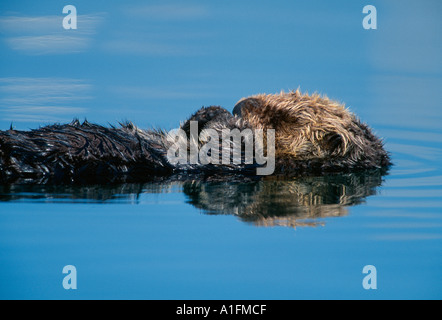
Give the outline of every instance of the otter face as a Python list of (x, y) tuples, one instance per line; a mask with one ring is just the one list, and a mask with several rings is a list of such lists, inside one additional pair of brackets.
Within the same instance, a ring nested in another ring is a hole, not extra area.
[(276, 133), (275, 139), (276, 158), (286, 160), (317, 160), (321, 163), (328, 161), (330, 166), (339, 165), (350, 167), (378, 167), (389, 164), (388, 155), (383, 149), (381, 140), (374, 136), (366, 125), (360, 123), (358, 119), (341, 104), (316, 94), (312, 95), (303, 95), (298, 91), (271, 95), (262, 94), (240, 100), (233, 109), (233, 114), (246, 120), (253, 128), (266, 129), (275, 129)]

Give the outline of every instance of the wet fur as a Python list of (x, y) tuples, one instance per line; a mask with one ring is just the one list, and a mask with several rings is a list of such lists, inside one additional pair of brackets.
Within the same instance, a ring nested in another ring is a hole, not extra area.
[(254, 128), (275, 129), (276, 135), (276, 160), (280, 171), (301, 171), (306, 170), (319, 171), (344, 171), (357, 169), (386, 167), (391, 164), (388, 153), (384, 150), (383, 142), (373, 134), (370, 128), (349, 111), (341, 104), (316, 94), (311, 95), (303, 94), (298, 91), (273, 95), (263, 94), (240, 100), (232, 112), (246, 121)]
[[(167, 133), (160, 130), (141, 130), (131, 123), (126, 123), (118, 127), (105, 127), (87, 122), (81, 123), (77, 119), (69, 124), (49, 126), (29, 131), (8, 130), (0, 132), (0, 183), (29, 182), (33, 183), (52, 182), (73, 183), (146, 181), (170, 175), (188, 175), (217, 176), (222, 179), (223, 175), (252, 176), (258, 164), (246, 165), (212, 165), (171, 165), (167, 158), (167, 151), (171, 144), (167, 137)], [(190, 121), (198, 121), (199, 133), (204, 129), (214, 129), (220, 133), (222, 129), (275, 129), (276, 139), (276, 163), (275, 174), (291, 175), (320, 174), (327, 172), (343, 172), (386, 167), (391, 164), (388, 154), (384, 149), (382, 141), (373, 134), (368, 126), (362, 123), (340, 104), (319, 95), (303, 95), (298, 91), (273, 95), (258, 95), (240, 100), (233, 110), (233, 114), (220, 107), (203, 107), (180, 126), (189, 135)], [(204, 143), (204, 137), (200, 137), (200, 144)]]

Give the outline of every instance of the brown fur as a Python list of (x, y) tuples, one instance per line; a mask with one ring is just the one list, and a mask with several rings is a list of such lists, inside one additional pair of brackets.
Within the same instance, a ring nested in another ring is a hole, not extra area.
[(371, 130), (357, 119), (355, 115), (349, 112), (343, 105), (324, 96), (303, 94), (298, 90), (287, 93), (283, 92), (275, 95), (269, 94), (261, 94), (240, 100), (233, 109), (233, 114), (242, 118), (249, 123), (251, 127), (262, 129), (275, 129), (275, 138), (276, 158), (280, 164), (288, 164), (301, 161), (324, 168), (329, 165), (333, 167), (382, 167), (391, 164), (388, 155), (384, 150), (382, 141), (372, 134)]

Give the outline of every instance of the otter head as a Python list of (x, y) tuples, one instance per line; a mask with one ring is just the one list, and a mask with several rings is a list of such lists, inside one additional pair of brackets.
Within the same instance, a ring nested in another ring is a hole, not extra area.
[(345, 166), (378, 167), (389, 163), (387, 154), (383, 149), (382, 142), (372, 134), (369, 128), (363, 124), (341, 104), (316, 94), (310, 95), (301, 93), (297, 91), (272, 95), (262, 94), (239, 100), (233, 110), (233, 114), (244, 119), (255, 129), (275, 129), (275, 147), (277, 159), (299, 160), (303, 161), (312, 160), (323, 163), (327, 162)]

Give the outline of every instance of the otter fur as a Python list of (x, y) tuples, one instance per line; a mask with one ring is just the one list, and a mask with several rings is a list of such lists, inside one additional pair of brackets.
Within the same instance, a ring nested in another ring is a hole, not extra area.
[[(61, 125), (57, 124), (29, 131), (8, 130), (0, 132), (0, 183), (26, 182), (35, 183), (57, 182), (62, 183), (128, 182), (153, 180), (173, 175), (177, 176), (216, 176), (222, 179), (223, 175), (253, 176), (254, 170), (258, 165), (255, 160), (252, 164), (173, 164), (168, 160), (167, 152), (171, 145), (167, 132), (160, 130), (141, 130), (131, 123), (126, 123), (118, 127), (108, 127), (75, 120), (68, 124)], [(283, 92), (272, 95), (262, 94), (242, 99), (234, 107), (233, 114), (223, 108), (215, 106), (201, 108), (179, 127), (186, 133), (189, 133), (191, 120), (198, 123), (198, 133), (205, 129), (212, 129), (221, 134), (223, 129), (252, 129), (275, 129), (275, 175), (288, 175), (292, 176), (330, 172), (344, 172), (387, 167), (391, 164), (389, 155), (384, 149), (382, 141), (373, 134), (368, 126), (362, 123), (342, 105), (323, 96), (303, 94), (298, 90), (287, 93)]]
[(240, 100), (233, 109), (233, 114), (247, 122), (252, 128), (275, 129), (276, 135), (276, 160), (280, 171), (301, 170), (339, 171), (344, 170), (385, 167), (390, 165), (390, 159), (388, 154), (384, 149), (382, 141), (373, 134), (370, 128), (339, 103), (317, 94), (310, 95), (301, 93), (298, 91), (286, 93), (282, 92), (278, 95), (262, 94)]

